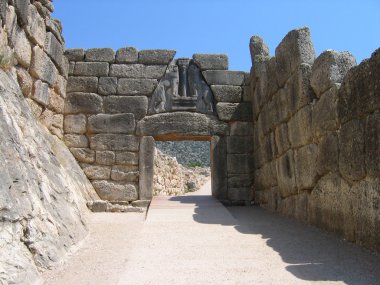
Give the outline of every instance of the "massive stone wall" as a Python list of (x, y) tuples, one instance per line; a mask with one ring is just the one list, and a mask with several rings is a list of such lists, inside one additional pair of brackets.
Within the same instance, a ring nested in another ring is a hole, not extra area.
[(126, 203), (138, 200), (148, 200), (152, 198), (153, 162), (154, 140), (204, 140), (211, 141), (212, 153), (215, 153), (213, 184), (215, 195), (222, 200), (249, 202), (252, 197), (252, 115), (249, 92), (249, 76), (242, 72), (228, 71), (228, 58), (224, 55), (195, 54), (192, 59), (173, 59), (176, 52), (168, 50), (149, 50), (137, 51), (134, 47), (122, 48), (115, 52), (111, 49), (71, 49), (64, 52), (70, 63), (70, 67), (65, 104), (64, 141), (81, 164), (82, 168), (102, 199)]
[(251, 38), (251, 50), (253, 66), (251, 73), (251, 89), (253, 96), (254, 125), (255, 200), (262, 206), (337, 233), (346, 239), (380, 251), (380, 159), (380, 75), (380, 51), (374, 52), (371, 58), (356, 66), (356, 61), (349, 52), (324, 51), (317, 59), (307, 27), (290, 32), (278, 46), (274, 57), (270, 57), (265, 43), (258, 37)]

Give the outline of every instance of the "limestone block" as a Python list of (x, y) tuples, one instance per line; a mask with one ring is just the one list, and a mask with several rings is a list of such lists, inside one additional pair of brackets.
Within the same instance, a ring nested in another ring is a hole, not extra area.
[(116, 63), (137, 63), (138, 61), (138, 52), (136, 48), (132, 47), (128, 47), (124, 48), (121, 48), (117, 50), (116, 55)]
[(255, 171), (254, 176), (254, 188), (258, 190), (262, 190), (269, 189), (274, 186), (277, 185), (277, 176), (276, 161), (272, 161), (263, 165), (263, 166)]
[(94, 48), (86, 50), (85, 55), (85, 61), (90, 62), (104, 62), (113, 63), (115, 60), (115, 53), (113, 49), (109, 48)]
[(92, 150), (88, 148), (70, 148), (70, 150), (71, 152), (78, 162), (83, 163), (94, 163), (95, 161), (95, 151)]
[(338, 87), (334, 87), (325, 92), (323, 96), (319, 98), (319, 100), (315, 102), (312, 112), (312, 131), (314, 135), (318, 137), (324, 135), (330, 131), (335, 131), (338, 127), (338, 117), (337, 108), (338, 96), (337, 98), (338, 92)]
[(136, 187), (136, 185), (132, 184), (127, 184), (123, 183), (104, 180), (93, 181), (92, 183), (96, 191), (101, 199), (111, 201), (132, 201), (138, 199), (138, 193)]
[(227, 70), (228, 68), (228, 56), (224, 54), (194, 54), (193, 57), (194, 62), (198, 65), (201, 70)]
[(6, 18), (7, 10), (8, 3), (5, 1), (1, 1), (0, 4), (0, 18), (4, 24)]
[(20, 86), (22, 92), (25, 97), (30, 97), (31, 95), (32, 90), (33, 86), (33, 80), (32, 78), (27, 71), (23, 68), (17, 68), (17, 79)]
[(288, 128), (289, 138), (291, 145), (294, 148), (305, 145), (311, 141), (312, 133), (311, 129), (312, 125), (311, 107), (312, 106), (308, 105), (297, 112), (290, 120), (288, 124)]
[(31, 110), (31, 111), (34, 116), (34, 118), (39, 118), (40, 114), (41, 116), (42, 110), (43, 110), (41, 106), (33, 100), (29, 98), (26, 98), (26, 101)]
[(150, 135), (155, 137), (169, 135), (172, 137), (179, 136), (201, 136), (224, 135), (228, 135), (228, 124), (221, 122), (213, 116), (210, 116), (198, 113), (182, 112), (176, 112), (172, 113), (165, 113), (148, 116), (137, 123), (137, 133), (139, 136)]
[(56, 81), (53, 86), (55, 90), (62, 98), (66, 98), (66, 90), (67, 80), (62, 76), (57, 74)]
[(71, 134), (65, 134), (64, 137), (64, 141), (67, 147), (80, 148), (87, 148), (88, 146), (88, 140), (86, 136), (85, 135)]
[(359, 180), (365, 177), (366, 174), (365, 169), (365, 151), (364, 122), (357, 120), (351, 120), (342, 126), (339, 133), (339, 147), (340, 151), (339, 156), (339, 168), (340, 172), (344, 178), (351, 180)]
[(215, 98), (217, 102), (223, 102), (238, 103), (242, 101), (242, 88), (238, 86), (220, 85), (212, 85), (211, 88), (213, 92)]
[(116, 152), (116, 164), (123, 165), (138, 165), (139, 163), (139, 158), (138, 153), (130, 152)]
[(33, 4), (37, 9), (42, 18), (50, 17), (50, 11), (44, 6), (43, 6), (41, 2), (33, 2)]
[(266, 93), (265, 95), (266, 101), (270, 100), (270, 99), (274, 93), (275, 94), (279, 89), (277, 75), (277, 68), (276, 59), (275, 57), (271, 57), (270, 59), (265, 61), (265, 76), (261, 77), (265, 80), (266, 88)]
[(253, 98), (252, 99), (252, 94), (250, 86), (243, 86), (242, 89), (242, 98), (243, 102), (252, 102)]
[(160, 79), (164, 74), (166, 70), (167, 66), (165, 65), (153, 65), (133, 64), (112, 64), (110, 70), (110, 76), (128, 78), (135, 78), (156, 79)]
[(46, 82), (51, 86), (53, 86), (56, 80), (57, 74), (58, 73), (53, 62), (52, 62), (48, 56), (40, 47), (36, 46), (33, 49), (33, 53), (32, 60), (30, 68), (30, 73), (33, 77), (38, 78)]
[(157, 65), (166, 65), (170, 63), (173, 59), (175, 55), (176, 52), (173, 50), (142, 50), (144, 51), (140, 51), (138, 55), (138, 59), (139, 63), (145, 64), (150, 65), (148, 64)]
[(92, 212), (96, 213), (103, 212), (107, 212), (108, 204), (109, 202), (101, 200), (97, 200), (99, 201), (93, 201), (87, 202), (87, 206)]
[(278, 122), (284, 123), (288, 121), (292, 115), (291, 108), (290, 96), (289, 95), (285, 88), (281, 88), (276, 94), (275, 93), (272, 99), (274, 103), (275, 109), (277, 113), (276, 116), (278, 120)]
[(237, 71), (219, 70), (207, 70), (202, 72), (203, 75), (206, 81), (209, 85), (232, 85), (241, 86), (244, 82), (244, 72)]
[(285, 85), (285, 83), (293, 72), (303, 63), (307, 64), (312, 65), (315, 59), (315, 51), (311, 40), (309, 28), (301, 28), (289, 32), (275, 50), (276, 60), (277, 77), (279, 86), (281, 87)]
[(35, 6), (33, 5), (29, 5), (28, 10), (29, 8), (28, 15), (28, 23), (26, 27), (26, 31), (28, 35), (28, 36), (33, 42), (41, 47), (45, 47), (44, 46), (46, 35), (46, 28), (44, 20), (39, 14)]
[(115, 95), (117, 92), (117, 78), (115, 77), (100, 77), (99, 80), (98, 93), (101, 95)]
[(338, 139), (336, 133), (330, 133), (325, 137), (321, 140), (318, 146), (319, 150), (318, 151), (318, 156), (316, 161), (318, 174), (321, 176), (330, 172), (338, 172), (338, 162), (339, 154), (338, 143)]
[(250, 50), (252, 62), (252, 65), (256, 64), (255, 63), (255, 57), (258, 56), (269, 56), (269, 49), (268, 47), (261, 37), (257, 36), (252, 36), (250, 40)]
[(83, 77), (81, 76), (75, 77), (72, 76), (68, 78), (67, 85), (67, 93), (76, 92), (80, 92), (97, 93), (98, 89), (98, 78), (96, 77)]
[(253, 137), (251, 136), (228, 136), (227, 139), (227, 153), (236, 154), (248, 153), (252, 153), (253, 151)]
[(32, 95), (32, 98), (39, 103), (46, 107), (49, 103), (49, 87), (47, 83), (44, 83), (40, 80), (36, 80), (34, 83)]
[(54, 113), (50, 110), (46, 108), (44, 108), (42, 113), (38, 119), (40, 123), (46, 127), (50, 132), (52, 127), (54, 117)]
[(21, 28), (16, 28), (15, 34), (11, 39), (11, 41), (14, 47), (14, 54), (17, 61), (20, 65), (26, 68), (30, 67), (32, 53), (31, 46), (29, 41), (24, 31), (25, 30), (19, 29)]
[(366, 125), (365, 138), (366, 160), (366, 164), (367, 174), (373, 177), (380, 177), (380, 112), (376, 110), (376, 112), (369, 116), (368, 117)]
[(247, 103), (225, 103), (219, 102), (221, 103), (217, 103), (217, 111), (219, 119), (223, 121), (253, 121), (252, 107), (251, 104)]
[(155, 142), (153, 137), (145, 136), (141, 138), (140, 146), (139, 159), (139, 170), (140, 174), (139, 185), (139, 199), (148, 200), (152, 199), (153, 191), (153, 184), (154, 164), (154, 160)]
[(220, 200), (228, 200), (228, 187), (227, 156), (227, 143), (225, 137), (217, 136), (213, 136), (211, 140), (211, 157), (212, 165), (211, 169), (212, 189), (212, 196)]
[(139, 174), (138, 167), (136, 166), (120, 165), (116, 165), (112, 167), (111, 174), (111, 179), (115, 181), (139, 182)]
[(139, 151), (139, 140), (136, 136), (117, 134), (98, 134), (90, 137), (90, 148), (98, 151), (109, 150), (118, 151), (116, 150), (125, 151)]
[(287, 124), (282, 124), (278, 126), (275, 131), (275, 140), (277, 149), (279, 154), (281, 155), (290, 148), (290, 145), (288, 133), (288, 128)]
[(104, 109), (106, 113), (130, 113), (134, 114), (136, 120), (140, 120), (146, 116), (148, 108), (148, 98), (145, 96), (135, 96), (131, 97), (121, 96), (109, 96), (104, 99)]
[(85, 115), (84, 114), (81, 114), (77, 115), (66, 115), (64, 121), (64, 129), (65, 133), (71, 133), (80, 134), (84, 134), (86, 131), (87, 119)]
[(49, 101), (48, 108), (60, 114), (63, 114), (64, 110), (64, 99), (57, 93), (52, 89), (49, 89)]
[(91, 93), (85, 93), (75, 92), (77, 93), (72, 93), (68, 94), (65, 103), (65, 114), (86, 113), (90, 114), (93, 113), (101, 113), (102, 111), (102, 100), (101, 96)]
[(318, 146), (314, 144), (309, 144), (294, 151), (295, 169), (296, 175), (296, 179), (298, 190), (312, 189), (315, 185), (318, 177), (317, 172), (317, 166), (316, 162), (318, 157)]
[(230, 129), (230, 135), (233, 136), (253, 136), (253, 124), (250, 122), (241, 122), (237, 121), (235, 122), (231, 122), (229, 123)]
[(111, 151), (96, 151), (96, 163), (102, 165), (113, 165), (115, 162), (115, 152)]
[(69, 64), (68, 75), (72, 76), (74, 74), (75, 66), (75, 62), (70, 62)]
[(91, 165), (85, 164), (81, 164), (81, 166), (83, 170), (87, 177), (91, 180), (101, 180), (108, 179), (110, 178), (111, 168), (112, 167), (107, 166)]
[(276, 168), (278, 185), (280, 194), (284, 198), (297, 193), (296, 178), (295, 169), (294, 154), (293, 150), (288, 150), (285, 154), (278, 159), (277, 160)]
[(18, 19), (18, 22), (20, 26), (24, 26), (28, 24), (28, 19), (29, 7), (30, 1), (28, 0), (14, 0), (15, 11), (16, 11)]
[(227, 154), (227, 169), (229, 174), (248, 174), (253, 172), (254, 170), (253, 155), (249, 154)]
[(62, 74), (64, 70), (63, 67), (63, 63), (64, 65), (63, 58), (64, 48), (63, 46), (51, 32), (47, 32), (46, 35), (44, 48), (47, 53), (55, 63)]
[(236, 205), (243, 205), (248, 204), (249, 206), (249, 203), (252, 199), (253, 194), (253, 190), (249, 187), (243, 187), (241, 188), (228, 188), (228, 198), (233, 204), (237, 202), (241, 202)]
[(134, 115), (129, 113), (124, 114), (117, 114), (113, 115), (107, 114), (101, 114), (93, 115), (88, 118), (88, 131), (92, 133), (121, 133), (130, 134), (134, 133), (135, 129), (135, 122)]
[(64, 54), (70, 62), (71, 61), (83, 61), (85, 56), (85, 52), (84, 49), (81, 49), (77, 48), (75, 49), (66, 49), (64, 53)]
[(65, 44), (63, 43), (65, 42), (62, 35), (62, 25), (60, 21), (54, 18), (51, 18), (48, 16), (43, 18), (45, 18), (46, 30), (52, 32), (56, 37), (61, 44)]
[(109, 70), (109, 64), (105, 62), (76, 62), (74, 71), (74, 75), (77, 76), (98, 76), (96, 77), (104, 76), (108, 76)]
[(356, 61), (354, 57), (351, 53), (347, 52), (339, 52), (331, 50), (327, 50), (322, 53), (315, 61), (312, 68), (312, 73), (310, 82), (313, 89), (317, 96), (319, 97), (325, 92), (332, 87), (337, 83), (341, 83), (348, 70), (357, 65)]
[(253, 177), (250, 173), (249, 175), (245, 174), (234, 174), (232, 175), (228, 175), (228, 188), (250, 188), (253, 184)]
[(122, 95), (151, 95), (157, 86), (158, 84), (157, 80), (153, 79), (136, 79), (122, 78), (120, 79), (119, 80), (117, 90), (117, 94)]
[(132, 206), (135, 207), (144, 207), (144, 208), (148, 207), (151, 201), (152, 200), (138, 200), (136, 201), (132, 201)]

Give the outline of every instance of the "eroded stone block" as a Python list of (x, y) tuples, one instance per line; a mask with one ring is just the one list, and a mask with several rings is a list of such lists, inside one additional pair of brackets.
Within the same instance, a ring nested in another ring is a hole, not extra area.
[(139, 138), (131, 135), (113, 134), (99, 134), (90, 137), (90, 143), (91, 149), (98, 150), (111, 150), (118, 151), (116, 150), (125, 151), (139, 151)]
[(67, 95), (67, 97), (65, 101), (65, 114), (86, 113), (90, 114), (93, 113), (101, 113), (102, 111), (102, 100), (101, 96), (91, 93), (82, 93), (78, 92), (76, 93), (72, 93)]
[(84, 49), (77, 48), (75, 49), (66, 49), (64, 53), (64, 54), (70, 62), (71, 61), (83, 61), (84, 59), (85, 53)]
[(216, 109), (220, 120), (225, 121), (253, 121), (253, 117), (251, 104), (247, 103), (225, 103), (219, 102), (221, 103), (217, 103)]
[(113, 115), (107, 114), (101, 114), (93, 115), (88, 118), (88, 130), (92, 133), (125, 133), (130, 134), (134, 133), (135, 129), (135, 120), (133, 114), (128, 113), (126, 114), (117, 114)]
[(148, 98), (145, 96), (135, 96), (131, 97), (121, 96), (109, 96), (104, 99), (104, 109), (106, 113), (130, 113), (134, 114), (136, 120), (140, 120), (146, 116), (148, 108)]
[(133, 64), (112, 64), (110, 70), (110, 76), (126, 78), (135, 78), (156, 79), (160, 79), (164, 74), (166, 70), (167, 66), (165, 65), (153, 65)]
[(202, 72), (202, 74), (209, 85), (232, 85), (241, 86), (244, 82), (244, 72), (237, 71), (219, 70), (207, 70)]
[(130, 152), (116, 152), (116, 164), (127, 165), (138, 165), (139, 163), (139, 157), (138, 153)]
[(278, 159), (277, 158), (277, 163), (276, 168), (278, 185), (280, 194), (283, 198), (297, 193), (296, 176), (295, 171), (294, 154), (293, 150), (288, 150), (287, 152)]
[(139, 173), (138, 168), (137, 166), (121, 165), (116, 165), (112, 167), (111, 174), (111, 179), (115, 181), (139, 182)]
[(339, 149), (338, 148), (338, 138), (335, 132), (329, 134), (321, 140), (318, 146), (319, 150), (318, 151), (318, 155), (316, 163), (317, 165), (317, 171), (319, 175), (323, 175), (329, 172), (337, 172), (338, 170)]
[(290, 120), (288, 124), (289, 139), (292, 147), (297, 147), (305, 145), (311, 141), (312, 133), (311, 129), (312, 125), (311, 107), (312, 106), (308, 105), (297, 112)]
[(100, 77), (99, 80), (98, 93), (101, 95), (116, 95), (117, 91), (117, 85), (118, 87), (117, 78), (115, 77)]
[(109, 70), (109, 64), (105, 62), (76, 62), (74, 70), (74, 75), (77, 76), (94, 76), (99, 77), (104, 76), (108, 76)]
[(310, 144), (295, 150), (294, 154), (295, 164), (296, 179), (298, 190), (312, 189), (315, 185), (317, 181), (317, 165), (316, 163), (318, 155), (318, 146), (314, 144)]
[(104, 180), (99, 180), (97, 181), (93, 181), (92, 183), (96, 191), (101, 199), (111, 201), (132, 201), (138, 199), (138, 192), (135, 184), (129, 183), (123, 183)]
[(88, 146), (88, 140), (86, 136), (85, 135), (71, 134), (65, 134), (64, 137), (63, 141), (64, 141), (67, 147), (80, 148), (87, 148)]
[(113, 165), (115, 162), (115, 152), (111, 151), (96, 151), (96, 163), (102, 165)]
[(139, 63), (150, 65), (149, 64), (159, 65), (163, 65), (168, 64), (172, 61), (174, 57), (176, 52), (173, 50), (144, 50), (139, 52), (138, 59)]
[(49, 88), (48, 84), (44, 83), (40, 80), (36, 80), (38, 81), (35, 81), (32, 96), (32, 98), (39, 103), (46, 107), (49, 103)]
[(64, 129), (65, 133), (69, 133), (84, 134), (86, 131), (87, 119), (85, 115), (84, 114), (80, 114), (78, 115), (66, 115), (64, 121)]
[(238, 103), (242, 101), (242, 88), (238, 86), (218, 85), (212, 85), (211, 88), (213, 92), (215, 98), (217, 102), (223, 102)]
[(201, 70), (227, 70), (228, 68), (228, 56), (224, 54), (194, 54), (193, 57), (194, 62), (198, 65)]
[(138, 59), (138, 52), (136, 48), (132, 47), (128, 47), (124, 48), (121, 48), (117, 50), (116, 55), (116, 63), (137, 63)]
[(158, 82), (154, 79), (136, 79), (123, 78), (119, 79), (117, 90), (117, 94), (122, 95), (151, 95), (157, 86)]
[(48, 56), (42, 49), (37, 46), (36, 45), (33, 49), (33, 55), (30, 70), (31, 75), (42, 80), (46, 82), (51, 86), (53, 86), (55, 82), (58, 73), (53, 62), (52, 62)]
[(75, 92), (80, 92), (97, 93), (98, 89), (98, 78), (96, 77), (84, 77), (80, 76), (76, 77), (71, 76), (68, 78), (67, 85), (67, 91), (68, 93)]
[(111, 168), (112, 167), (106, 166), (92, 165), (82, 164), (81, 166), (83, 170), (87, 177), (91, 180), (101, 180), (108, 179), (110, 178)]
[(85, 163), (94, 163), (95, 161), (95, 151), (92, 150), (88, 148), (70, 148), (70, 150), (71, 152), (78, 162)]
[(85, 61), (90, 62), (104, 62), (113, 63), (115, 60), (115, 53), (113, 49), (109, 48), (92, 48), (94, 49), (90, 49), (86, 50), (85, 55)]

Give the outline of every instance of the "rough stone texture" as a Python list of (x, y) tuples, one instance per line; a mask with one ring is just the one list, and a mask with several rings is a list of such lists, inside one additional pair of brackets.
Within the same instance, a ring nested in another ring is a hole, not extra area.
[(289, 150), (282, 156), (278, 159), (276, 167), (277, 171), (277, 178), (279, 189), (280, 195), (284, 198), (297, 193), (295, 167), (294, 158), (294, 154), (293, 150)]
[(230, 125), (230, 135), (233, 136), (253, 136), (253, 128), (252, 123), (248, 122), (231, 122)]
[(67, 96), (65, 103), (65, 114), (86, 113), (84, 114), (98, 113), (102, 112), (102, 98), (98, 95), (91, 93), (83, 93), (75, 92), (77, 93), (72, 93)]
[(366, 170), (368, 175), (374, 177), (380, 177), (380, 111), (376, 111), (375, 113), (369, 116), (367, 120), (365, 134), (366, 166)]
[(55, 82), (57, 74), (57, 71), (55, 66), (48, 56), (42, 49), (37, 46), (36, 45), (33, 49), (33, 55), (30, 70), (31, 75), (42, 80), (46, 82), (51, 86), (53, 86)]
[(227, 152), (230, 153), (252, 153), (253, 149), (253, 137), (251, 136), (244, 137), (238, 136), (228, 136), (227, 139)]
[(62, 72), (64, 72), (64, 64), (63, 60), (64, 60), (63, 56), (64, 48), (62, 44), (61, 44), (53, 33), (49, 32), (46, 35), (45, 41), (44, 48), (47, 53), (51, 58), (53, 61), (61, 71)]
[(223, 121), (252, 121), (253, 119), (252, 109), (251, 104), (247, 103), (222, 103), (222, 102), (217, 104), (217, 111), (219, 119)]
[(111, 171), (111, 167), (107, 166), (91, 165), (83, 164), (81, 165), (82, 169), (88, 178), (92, 180), (98, 180), (109, 179), (110, 177)]
[(120, 79), (119, 80), (117, 90), (117, 94), (122, 95), (148, 95), (152, 94), (155, 89), (156, 88), (158, 83), (157, 80), (151, 79), (136, 79), (122, 78)]
[(87, 218), (86, 200), (91, 200), (97, 196), (75, 160), (60, 140), (50, 134), (38, 125), (18, 86), (15, 73), (5, 73), (0, 69), (0, 130), (2, 138), (0, 142), (0, 161), (8, 166), (0, 169), (1, 184), (0, 189), (2, 194), (0, 198), (1, 243), (0, 260), (1, 273), (0, 282), (6, 284), (23, 284), (27, 279), (29, 283), (40, 283), (38, 269), (48, 268), (57, 265), (64, 257), (72, 245), (78, 244), (87, 234), (86, 222)]
[(100, 180), (94, 181), (92, 183), (94, 187), (100, 198), (104, 200), (115, 201), (132, 201), (138, 199), (138, 193), (136, 187), (136, 185), (132, 184), (127, 184), (123, 183), (104, 180)]
[[(115, 95), (117, 92), (117, 88), (118, 84), (117, 79), (116, 77), (100, 77), (99, 80), (98, 93), (101, 95)], [(94, 91), (89, 91), (92, 92)]]
[(116, 152), (116, 164), (127, 165), (138, 165), (139, 161), (139, 157), (137, 153), (131, 152)]
[(64, 54), (70, 62), (71, 61), (83, 61), (84, 59), (85, 53), (84, 49), (66, 49), (64, 53)]
[(116, 63), (137, 63), (138, 61), (138, 50), (133, 47), (127, 47), (125, 48), (121, 48), (117, 50), (116, 55)]
[(27, 71), (23, 68), (18, 68), (17, 71), (17, 79), (20, 86), (22, 92), (25, 97), (30, 97), (32, 92), (33, 83), (33, 79), (32, 78)]
[(46, 34), (46, 28), (44, 19), (40, 16), (35, 6), (33, 5), (29, 5), (28, 19), (28, 23), (26, 27), (26, 31), (28, 35), (33, 42), (41, 47), (43, 47), (45, 42)]
[(194, 62), (198, 65), (201, 70), (227, 70), (228, 68), (228, 56), (224, 54), (194, 54), (193, 57)]
[(115, 52), (110, 48), (92, 48), (94, 49), (90, 49), (86, 50), (85, 55), (85, 61), (90, 62), (107, 62), (111, 63), (115, 61)]
[(77, 160), (78, 162), (83, 163), (94, 163), (95, 161), (95, 151), (92, 150), (87, 148), (70, 148), (70, 150), (73, 155)]
[(339, 158), (338, 139), (336, 133), (332, 133), (323, 138), (323, 140), (319, 143), (319, 147), (317, 161), (317, 171), (320, 176), (329, 172), (338, 172), (338, 158)]
[[(74, 77), (70, 76), (67, 82), (67, 90), (65, 90), (69, 93), (74, 92), (80, 92), (97, 93), (98, 89), (98, 78), (96, 77)], [(100, 91), (99, 94), (101, 94)]]
[(110, 70), (110, 76), (118, 77), (131, 78), (160, 79), (164, 75), (167, 65), (154, 65), (132, 64), (112, 64)]
[(90, 148), (94, 150), (111, 150), (118, 151), (116, 150), (125, 151), (139, 151), (139, 141), (137, 137), (129, 135), (115, 134), (99, 134), (90, 137)]
[(348, 52), (338, 52), (331, 50), (327, 50), (320, 55), (315, 61), (312, 72), (311, 79), (311, 85), (318, 97), (322, 95), (326, 91), (337, 83), (341, 83), (348, 70), (355, 66), (356, 66), (356, 61), (352, 54)]
[(88, 128), (89, 132), (94, 133), (121, 133), (130, 134), (134, 133), (135, 129), (135, 122), (133, 114), (128, 113), (126, 114), (117, 114), (113, 115), (105, 114), (101, 114), (90, 116), (88, 119)]
[(135, 166), (116, 165), (112, 167), (111, 175), (111, 179), (115, 181), (135, 182), (139, 182), (139, 172), (137, 167)]
[(102, 165), (111, 165), (111, 166), (115, 163), (115, 159), (116, 157), (115, 152), (111, 151), (96, 151), (96, 163)]
[(258, 57), (265, 57), (269, 56), (269, 49), (261, 37), (257, 36), (252, 36), (250, 40), (250, 46), (249, 44), (252, 61), (252, 65), (256, 64), (255, 63), (255, 58)]
[(244, 80), (244, 72), (237, 71), (221, 70), (207, 70), (202, 72), (203, 75), (206, 81), (209, 85), (233, 85), (240, 86), (243, 84)]
[(150, 65), (148, 64), (157, 65), (166, 65), (170, 63), (173, 59), (175, 55), (176, 52), (173, 50), (142, 50), (144, 51), (140, 51), (138, 55), (138, 59), (139, 63), (145, 64)]
[(223, 102), (238, 103), (242, 101), (242, 88), (238, 86), (218, 85), (212, 85), (211, 88), (217, 102)]
[(154, 152), (155, 148), (154, 141), (154, 137), (146, 136), (141, 138), (140, 146), (139, 167), (140, 176), (139, 183), (139, 199), (144, 200), (148, 200), (152, 198), (153, 188), (154, 161)]
[(16, 29), (15, 35), (13, 36), (11, 40), (14, 47), (15, 58), (16, 58), (19, 64), (26, 68), (28, 68), (30, 64), (32, 55), (31, 46), (27, 37), (25, 33), (22, 29)]
[(289, 139), (292, 147), (298, 147), (307, 144), (311, 139), (312, 133), (311, 128), (312, 122), (311, 109), (310, 105), (309, 105), (297, 112), (293, 118), (289, 121), (288, 125)]
[(143, 96), (123, 97), (125, 96), (109, 96), (104, 99), (104, 111), (107, 113), (131, 113), (135, 115), (136, 120), (141, 120), (147, 114), (148, 106), (148, 101), (147, 97)]
[(155, 137), (164, 136), (172, 137), (181, 136), (201, 136), (224, 135), (228, 133), (228, 125), (222, 122), (218, 121), (215, 117), (197, 113), (179, 112), (173, 113), (166, 113), (149, 116), (138, 122), (137, 127), (137, 134), (141, 136), (150, 135)]
[(228, 175), (227, 164), (227, 143), (225, 137), (213, 136), (211, 140), (211, 154), (212, 160), (211, 158), (213, 164), (211, 170), (212, 188), (212, 192), (213, 196), (220, 200), (228, 200), (228, 188), (227, 179)]
[(231, 174), (248, 174), (253, 172), (253, 157), (252, 155), (242, 154), (228, 154), (227, 157), (227, 165), (228, 173)]
[(74, 75), (79, 76), (98, 76), (96, 77), (104, 76), (108, 76), (109, 71), (109, 67), (108, 63), (104, 62), (77, 62), (75, 65), (74, 71)]
[(65, 134), (63, 140), (68, 147), (81, 148), (87, 148), (89, 143), (87, 138), (85, 135), (69, 134)]
[(33, 94), (32, 98), (39, 103), (46, 107), (49, 103), (49, 88), (48, 84), (44, 83), (40, 80), (36, 80), (33, 87)]
[(298, 190), (312, 189), (315, 185), (317, 181), (317, 167), (316, 162), (318, 154), (318, 146), (314, 144), (309, 144), (295, 151), (294, 155), (295, 167), (296, 179)]
[(64, 121), (64, 129), (65, 133), (70, 133), (83, 134), (86, 132), (87, 126), (87, 119), (85, 115), (84, 114), (80, 114), (78, 115), (69, 115), (65, 116)]

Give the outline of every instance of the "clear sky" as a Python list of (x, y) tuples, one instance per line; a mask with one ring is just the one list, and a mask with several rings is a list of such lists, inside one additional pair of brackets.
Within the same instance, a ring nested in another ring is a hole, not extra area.
[(312, 38), (318, 55), (326, 49), (352, 52), (359, 62), (369, 57), (374, 50), (380, 47), (380, 0), (222, 0), (58, 0), (54, 0), (55, 10), (53, 16), (61, 20), (67, 48), (110, 47), (116, 49), (127, 46), (132, 46), (140, 49), (173, 49), (177, 51), (176, 57), (191, 57), (193, 53), (225, 53), (229, 55), (230, 70), (242, 70), (249, 71), (251, 64), (249, 49), (249, 40), (252, 35), (260, 35), (269, 46), (273, 56), (275, 49), (287, 32), (295, 28), (307, 26), (311, 29)]

